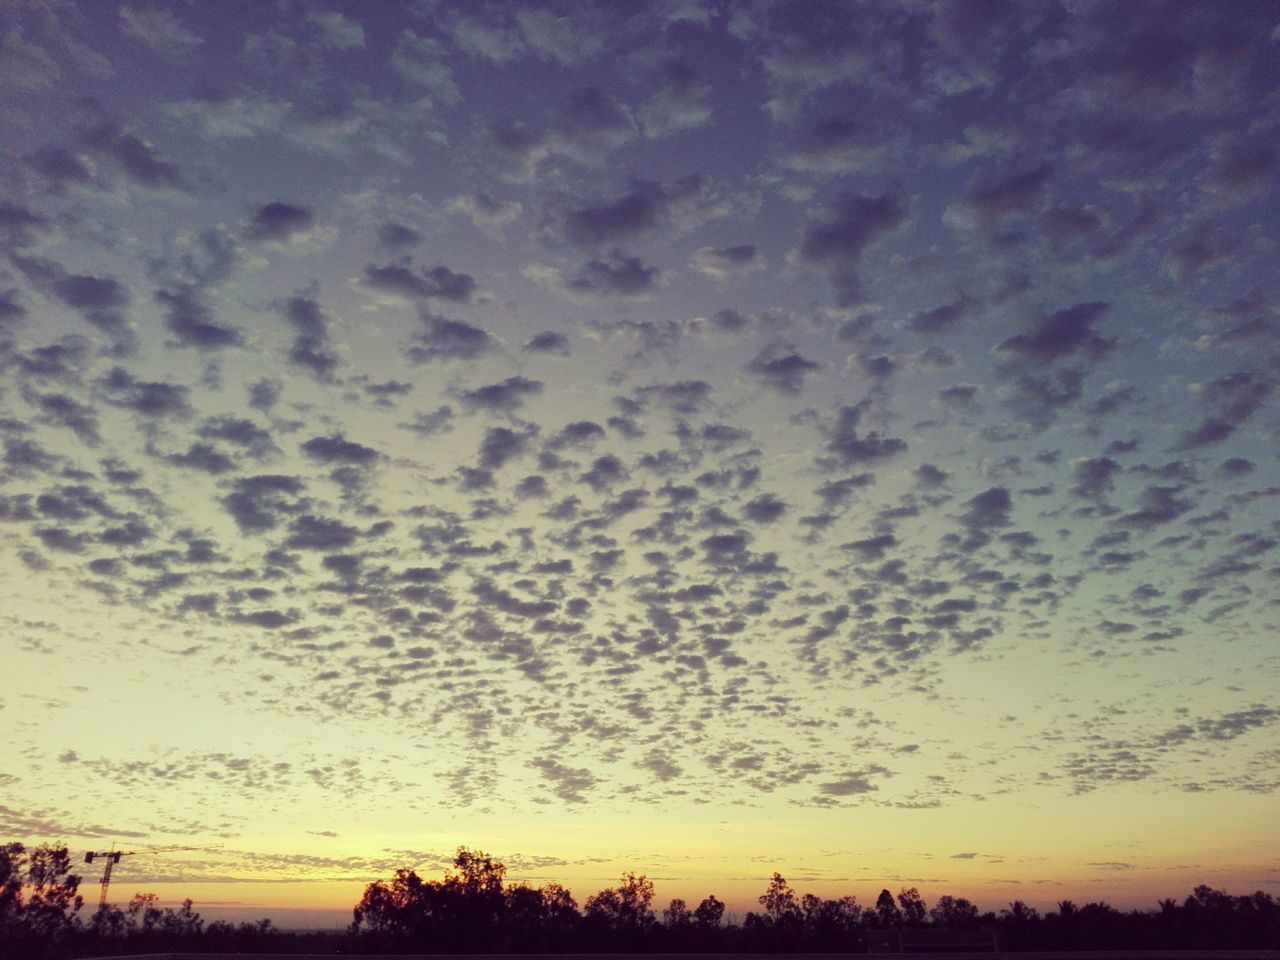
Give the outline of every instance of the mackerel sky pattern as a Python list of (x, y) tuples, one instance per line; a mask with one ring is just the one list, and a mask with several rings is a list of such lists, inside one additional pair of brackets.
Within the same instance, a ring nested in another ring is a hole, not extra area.
[[(363, 882), (405, 865), (434, 870), (460, 841), (491, 848), (533, 881), (641, 868), (674, 884), (787, 867), (816, 883), (885, 876), (983, 899), (983, 884), (1104, 882), (1175, 895), (1214, 875), (1235, 892), (1276, 887), (1278, 559), (1280, 17), (1273, 2), (804, 2), (18, 3), (0, 6), (0, 620), (3, 636), (0, 833), (18, 839), (225, 844), (216, 865), (194, 857), (134, 873), (155, 883), (284, 876)], [(1056, 821), (1055, 836), (998, 834), (1027, 812)], [(733, 836), (698, 845), (710, 822)]]

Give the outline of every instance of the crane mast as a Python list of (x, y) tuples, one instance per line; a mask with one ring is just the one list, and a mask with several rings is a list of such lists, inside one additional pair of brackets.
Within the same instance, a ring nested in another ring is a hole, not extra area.
[(107, 904), (108, 892), (114, 866), (119, 863), (122, 857), (135, 855), (142, 853), (151, 855), (166, 852), (207, 850), (211, 847), (181, 846), (170, 846), (154, 848), (141, 851), (126, 851), (114, 850), (114, 844), (111, 850), (98, 852), (90, 851), (85, 854), (85, 863), (91, 864), (96, 860), (102, 860), (104, 863), (100, 886), (99, 910), (104, 909)]
[(104, 861), (103, 873), (100, 883), (100, 889), (99, 910), (106, 908), (109, 886), (114, 865), (118, 863), (123, 856), (134, 855), (134, 851), (118, 851), (113, 849), (109, 851), (99, 852), (87, 852), (85, 856), (85, 862), (92, 864), (96, 858)]

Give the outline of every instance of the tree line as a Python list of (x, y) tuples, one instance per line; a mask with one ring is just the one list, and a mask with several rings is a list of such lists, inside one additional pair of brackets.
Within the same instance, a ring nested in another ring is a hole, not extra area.
[(370, 883), (353, 911), (353, 923), (345, 931), (283, 932), (266, 919), (253, 923), (204, 922), (189, 899), (178, 908), (161, 907), (154, 894), (138, 894), (125, 906), (86, 911), (67, 847), (0, 845), (0, 960), (22, 957), (74, 957), (159, 951), (293, 953), (707, 953), (866, 952), (919, 931), (947, 931), (951, 940), (990, 941), (1009, 951), (1163, 949), (1280, 949), (1280, 903), (1265, 891), (1239, 897), (1201, 885), (1182, 901), (1164, 899), (1151, 911), (1121, 911), (1101, 901), (1078, 906), (1066, 900), (1044, 914), (1018, 900), (998, 912), (985, 912), (964, 897), (941, 896), (930, 908), (915, 887), (881, 892), (874, 905), (864, 906), (851, 896), (830, 899), (798, 894), (778, 872), (739, 924), (728, 919), (724, 902), (710, 894), (695, 906), (675, 898), (660, 912), (654, 906), (654, 886), (646, 877), (626, 873), (619, 884), (590, 895), (580, 906), (568, 889), (553, 883), (539, 887), (507, 882), (505, 865), (485, 853), (459, 848), (450, 869), (440, 880), (424, 880), (414, 870), (400, 869), (389, 880)]

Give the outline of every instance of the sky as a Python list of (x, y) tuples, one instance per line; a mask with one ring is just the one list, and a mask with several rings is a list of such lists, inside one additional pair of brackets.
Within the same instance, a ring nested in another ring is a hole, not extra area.
[(655, 881), (659, 901), (716, 894), (741, 916), (777, 869), (800, 891), (872, 901), (881, 887), (969, 897), (985, 909), (1069, 899), (1145, 907), (1204, 882), (1234, 892), (1279, 891), (1280, 621), (1279, 280), (1280, 16), (1272, 3), (899, 0), (895, 2), (23, 2), (0, 5), (0, 721), (0, 838), (137, 852), (117, 867), (113, 901), (146, 890), (219, 914), (344, 923), (365, 884), (407, 866), (437, 878), (460, 844), (502, 858), (513, 880), (566, 883), (581, 901), (631, 869)]

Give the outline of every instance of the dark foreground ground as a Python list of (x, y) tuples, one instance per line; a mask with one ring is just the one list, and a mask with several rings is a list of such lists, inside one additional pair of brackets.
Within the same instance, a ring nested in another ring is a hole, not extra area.
[[(838, 954), (834, 953), (814, 954), (615, 954), (594, 953), (572, 954), (407, 954), (359, 955), (362, 960), (866, 960), (870, 957), (879, 960), (990, 960), (994, 957), (1015, 958), (1022, 960), (1280, 960), (1280, 950), (1107, 951), (1052, 951), (1009, 954), (981, 953)], [(230, 954), (164, 952), (149, 954), (135, 954), (95, 958), (95, 960), (233, 960), (256, 960), (269, 957), (278, 960), (280, 955), (248, 953)], [(333, 954), (294, 954), (288, 960), (331, 960)]]

